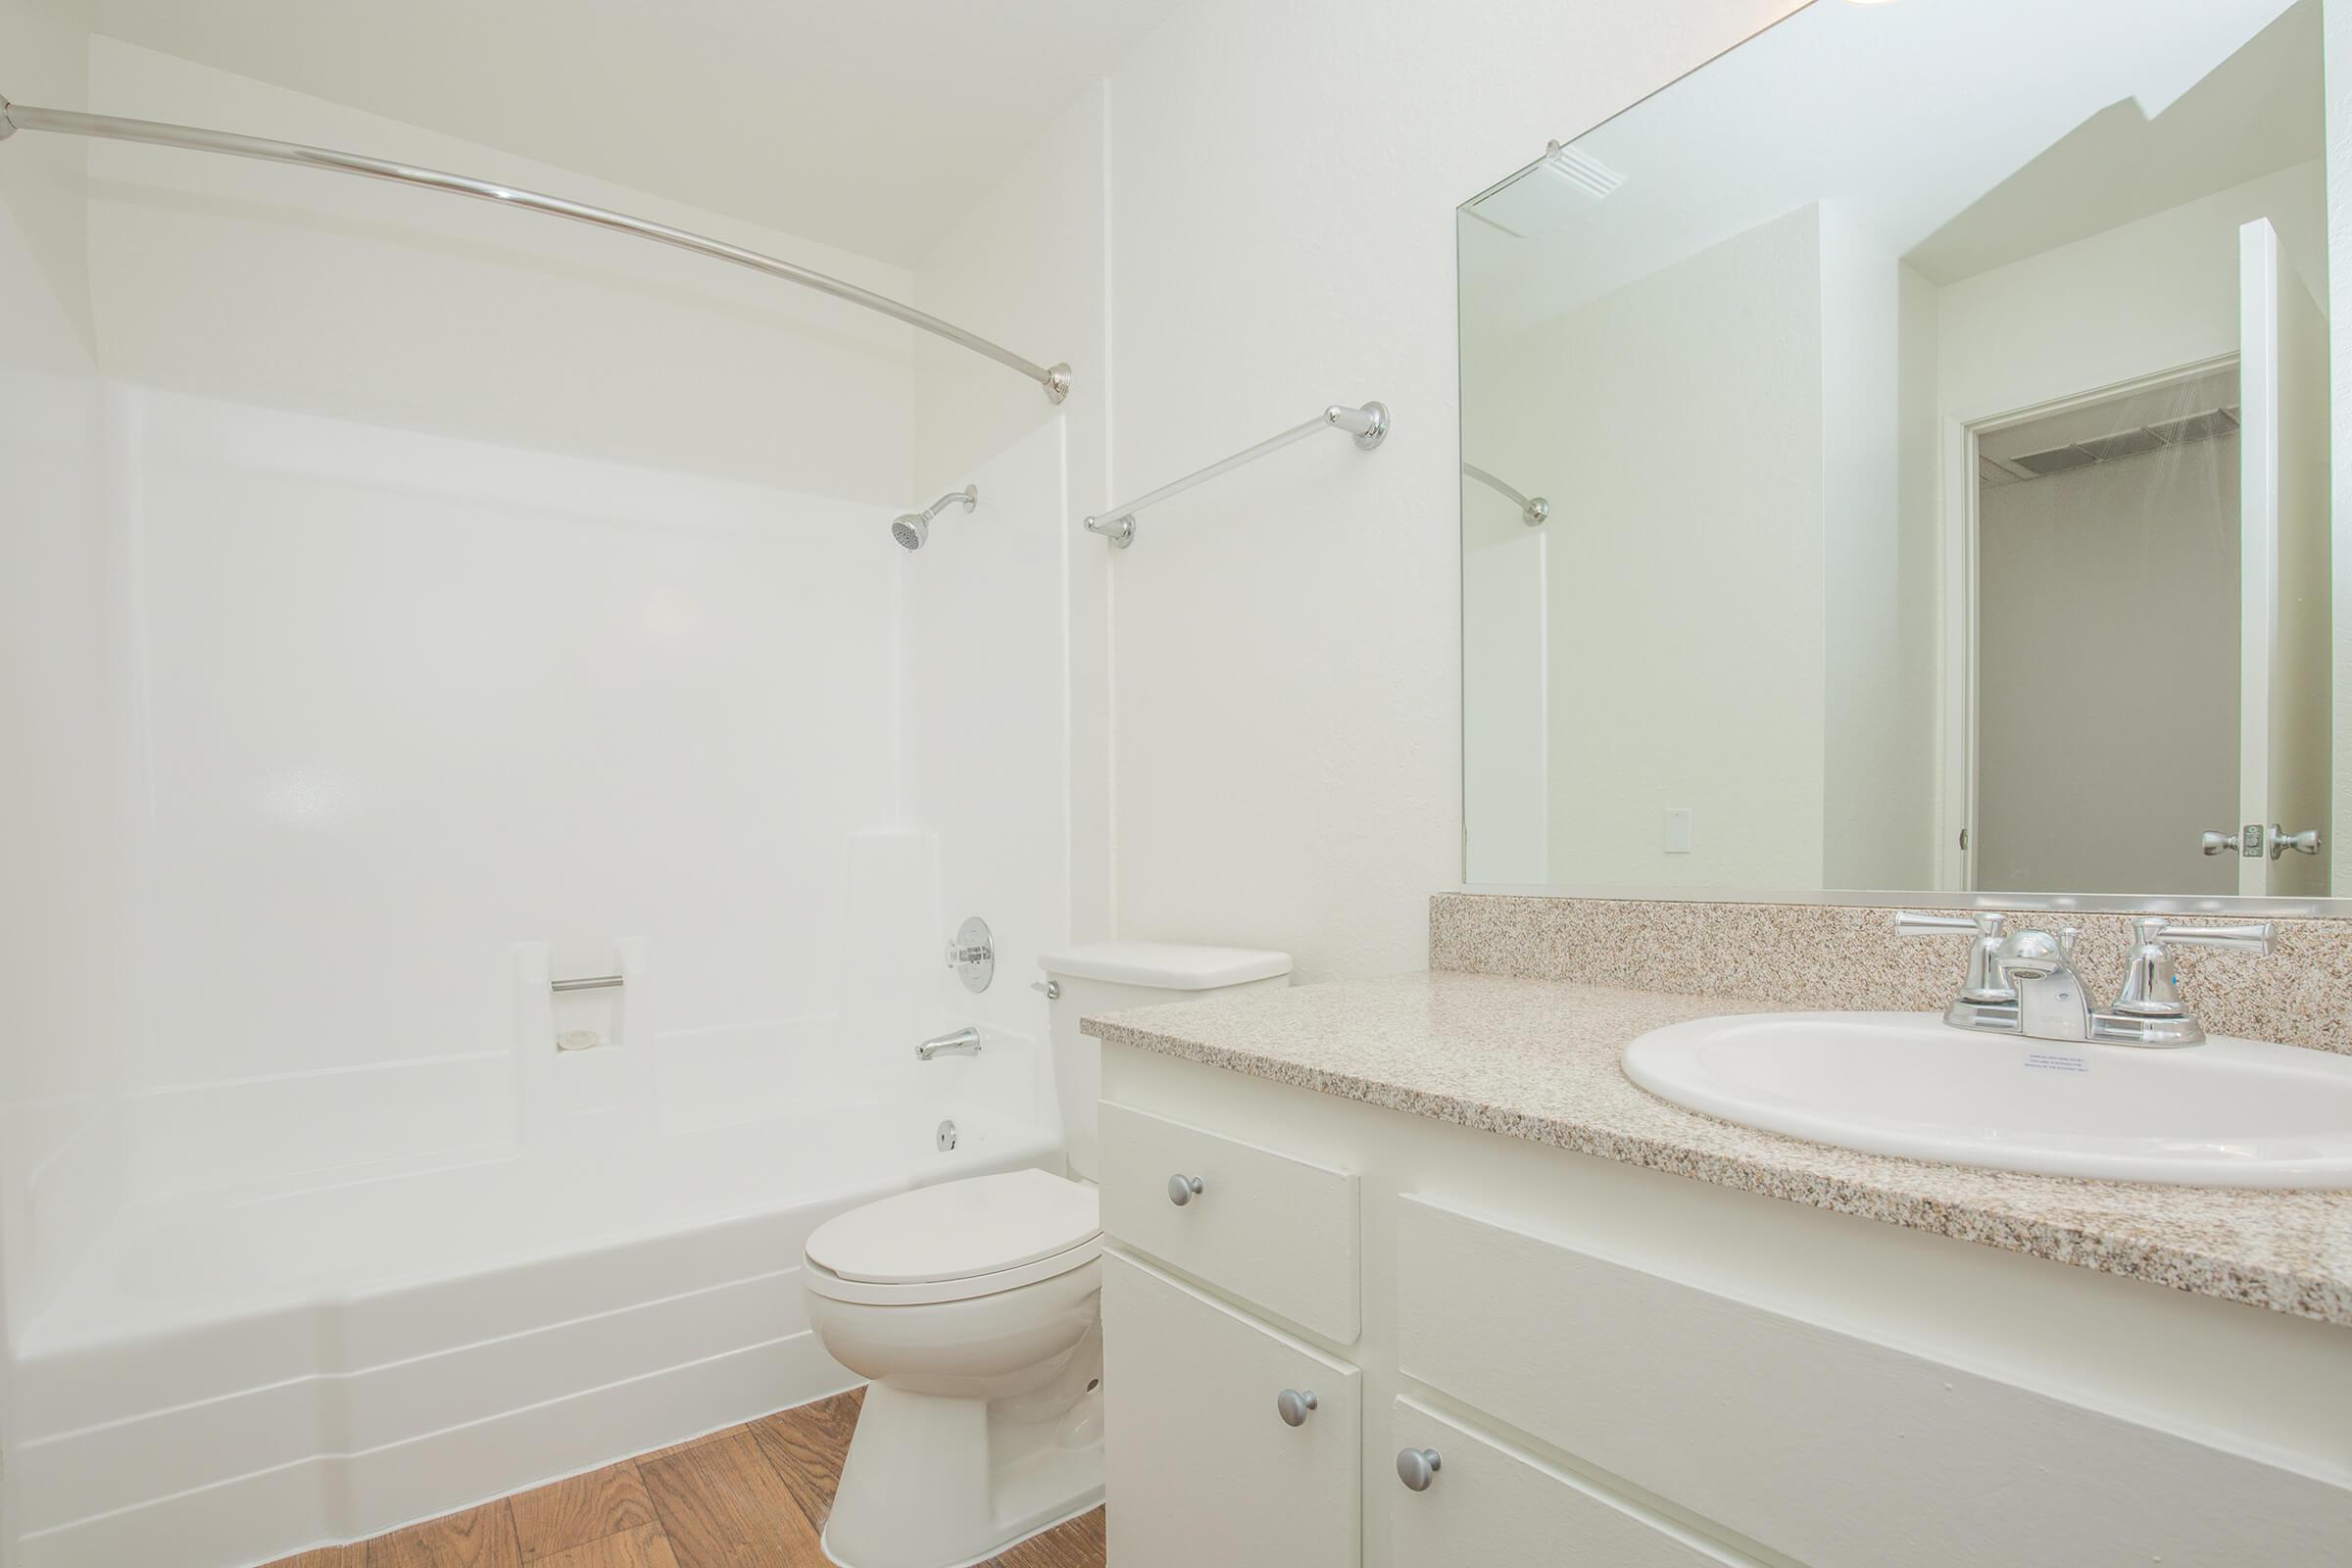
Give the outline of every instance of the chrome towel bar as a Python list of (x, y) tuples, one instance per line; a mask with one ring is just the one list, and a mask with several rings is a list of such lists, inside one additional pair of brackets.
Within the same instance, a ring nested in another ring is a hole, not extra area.
[(1066, 363), (1046, 368), (936, 317), (848, 282), (764, 254), (690, 231), (584, 203), (487, 180), (320, 147), (170, 123), (14, 104), (0, 97), (0, 141), (23, 129), (198, 150), (349, 173), (498, 203), (651, 240), (760, 271), (858, 305), (979, 353), (1041, 383), (1050, 402), (1059, 405), (1067, 395), (1072, 374)]
[(1132, 545), (1136, 529), (1134, 514), (1329, 427), (1350, 434), (1358, 448), (1369, 452), (1382, 443), (1392, 422), (1386, 406), (1377, 401), (1355, 408), (1333, 404), (1312, 419), (1131, 501), (1084, 519), (1083, 527), (1104, 537), (1113, 548), (1124, 549)]

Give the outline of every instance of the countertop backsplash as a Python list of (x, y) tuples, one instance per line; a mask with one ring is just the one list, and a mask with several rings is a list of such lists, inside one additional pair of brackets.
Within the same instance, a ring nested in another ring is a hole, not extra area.
[[(1432, 897), (1429, 962), (1432, 969), (1547, 979), (1683, 994), (1739, 996), (1821, 1009), (1927, 1010), (1944, 1007), (1959, 988), (1968, 953), (1964, 939), (1929, 940), (1896, 937), (1892, 906), (1824, 906), (1448, 893)], [(2174, 950), (2183, 998), (2207, 1031), (2352, 1054), (2352, 919), (2277, 919), (2277, 949), (2269, 958), (2186, 946)], [(2011, 929), (2027, 924), (2079, 926), (2078, 967), (2102, 1003), (2120, 990), (2131, 942), (2131, 914), (2036, 910), (2015, 912)], [(2183, 924), (2237, 924), (2225, 917), (2180, 916)]]

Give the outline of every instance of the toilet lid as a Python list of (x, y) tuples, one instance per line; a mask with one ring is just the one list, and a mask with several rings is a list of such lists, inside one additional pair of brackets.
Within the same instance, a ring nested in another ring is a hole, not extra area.
[(914, 1190), (868, 1203), (827, 1221), (811, 1234), (805, 1250), (809, 1260), (845, 1280), (883, 1284), (911, 1284), (957, 1280), (1013, 1269), (1073, 1249), (1098, 1237), (1100, 1229), (1097, 1190), (1037, 1169), (968, 1178)]

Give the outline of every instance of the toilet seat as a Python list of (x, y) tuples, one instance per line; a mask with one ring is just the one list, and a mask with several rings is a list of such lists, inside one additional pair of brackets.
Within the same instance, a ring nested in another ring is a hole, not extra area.
[(808, 1289), (831, 1299), (877, 1304), (914, 1304), (971, 1299), (1058, 1276), (1089, 1264), (1101, 1251), (1099, 1195), (1093, 1187), (1033, 1169), (969, 1178), (898, 1194), (836, 1216), (812, 1232), (806, 1247), (805, 1269)]

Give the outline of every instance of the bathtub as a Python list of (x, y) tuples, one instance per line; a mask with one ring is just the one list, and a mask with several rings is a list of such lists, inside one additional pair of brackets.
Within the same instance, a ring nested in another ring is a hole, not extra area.
[[(797, 1270), (808, 1231), (846, 1207), (914, 1185), (1031, 1165), (1061, 1168), (1061, 1137), (1049, 1105), (1033, 1117), (999, 1096), (924, 1096), (672, 1131), (585, 1120), (544, 1140), (310, 1179), (251, 1183), (142, 1202), (103, 1231), (16, 1346), (13, 1448), (17, 1568), (239, 1568), (326, 1543), (355, 1540), (836, 1392), (858, 1381), (826, 1356), (806, 1328)], [(944, 1120), (955, 1122), (954, 1148), (939, 1148)]]

